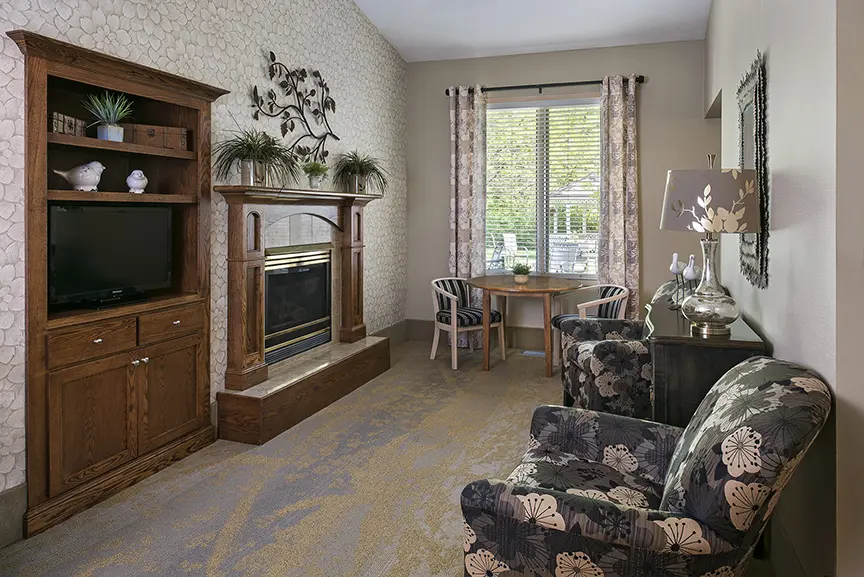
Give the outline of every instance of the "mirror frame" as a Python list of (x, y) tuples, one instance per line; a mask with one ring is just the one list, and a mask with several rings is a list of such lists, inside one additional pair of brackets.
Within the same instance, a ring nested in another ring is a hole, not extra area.
[(767, 159), (767, 132), (766, 127), (767, 95), (764, 56), (757, 51), (757, 57), (751, 64), (749, 71), (744, 75), (737, 90), (739, 147), (739, 167), (743, 169), (745, 164), (744, 153), (745, 149), (744, 140), (745, 112), (751, 105), (753, 112), (755, 167), (757, 179), (761, 222), (761, 229), (759, 233), (740, 235), (739, 249), (740, 253), (740, 270), (753, 286), (764, 290), (768, 285), (768, 276), (769, 210), (770, 204)]

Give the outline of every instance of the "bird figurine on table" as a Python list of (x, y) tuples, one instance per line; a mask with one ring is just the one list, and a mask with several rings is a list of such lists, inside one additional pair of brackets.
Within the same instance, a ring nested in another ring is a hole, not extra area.
[(688, 282), (688, 286), (692, 289), (695, 281), (701, 280), (702, 271), (699, 267), (695, 266), (695, 257), (692, 253), (689, 257), (689, 261), (687, 266), (683, 272), (683, 278)]
[(679, 262), (678, 258), (679, 254), (677, 252), (673, 254), (673, 259), (669, 269), (672, 274), (676, 276), (681, 275), (685, 268), (685, 263)]
[(106, 168), (99, 161), (93, 161), (65, 171), (57, 170), (52, 171), (63, 178), (72, 185), (75, 190), (84, 191), (98, 191), (97, 187), (101, 179), (101, 175)]
[[(679, 308), (679, 304), (684, 297), (684, 285), (681, 276), (685, 268), (684, 263), (678, 261), (679, 255), (677, 252), (673, 254), (672, 262), (669, 268), (670, 272), (675, 276), (676, 285), (676, 289), (674, 297), (670, 306), (671, 309), (675, 309)], [(680, 288), (681, 294), (681, 299), (678, 298), (678, 292)]]
[(132, 171), (126, 180), (130, 193), (138, 194), (142, 194), (148, 183), (148, 179), (141, 170), (136, 169)]

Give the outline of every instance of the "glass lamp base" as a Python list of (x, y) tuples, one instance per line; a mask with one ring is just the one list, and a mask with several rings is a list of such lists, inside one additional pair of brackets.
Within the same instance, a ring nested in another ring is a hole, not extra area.
[(711, 294), (701, 294), (697, 292), (682, 303), (682, 311), (684, 315), (692, 324), (691, 330), (695, 333), (705, 336), (722, 336), (731, 334), (729, 326), (740, 316), (739, 308), (735, 300), (724, 294), (717, 295)]
[(728, 336), (730, 332), (729, 326), (740, 317), (740, 310), (735, 300), (727, 294), (721, 285), (717, 281), (715, 270), (717, 239), (710, 235), (701, 241), (704, 261), (702, 279), (695, 293), (684, 300), (681, 306), (682, 313), (692, 324), (691, 331), (704, 337), (721, 336)]

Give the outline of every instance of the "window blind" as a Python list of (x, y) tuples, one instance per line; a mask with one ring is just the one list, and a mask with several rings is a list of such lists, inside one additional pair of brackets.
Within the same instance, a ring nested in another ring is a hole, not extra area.
[(539, 272), (565, 273), (588, 277), (596, 276), (599, 226), (600, 170), (600, 111), (598, 98), (575, 102), (535, 105), (522, 103), (511, 106), (499, 105), (487, 109), (487, 191), (486, 232), (487, 270), (509, 268), (517, 262), (526, 262)]

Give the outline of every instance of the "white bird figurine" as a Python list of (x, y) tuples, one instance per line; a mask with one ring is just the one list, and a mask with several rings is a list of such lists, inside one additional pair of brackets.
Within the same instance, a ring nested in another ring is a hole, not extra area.
[(685, 280), (690, 281), (699, 280), (701, 277), (701, 269), (695, 266), (695, 257), (692, 253), (689, 257), (689, 262), (687, 266), (683, 272), (683, 276)]
[(673, 254), (672, 265), (668, 268), (672, 274), (676, 276), (682, 274), (685, 268), (685, 264), (678, 262), (678, 254), (677, 252)]
[(148, 179), (141, 170), (136, 169), (132, 171), (126, 180), (130, 193), (138, 194), (142, 194), (148, 183)]
[(75, 167), (66, 171), (56, 170), (52, 171), (63, 178), (73, 186), (75, 190), (84, 191), (97, 191), (97, 187), (101, 179), (101, 175), (106, 168), (99, 161), (93, 161), (86, 164)]

